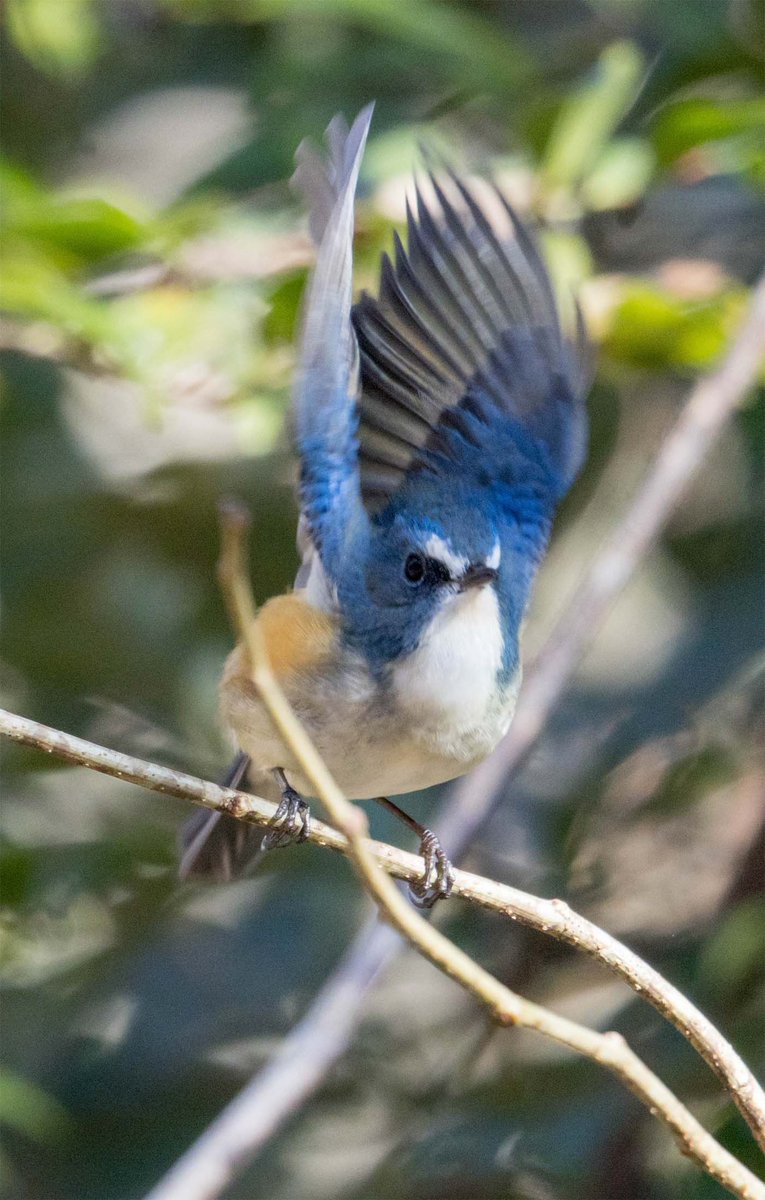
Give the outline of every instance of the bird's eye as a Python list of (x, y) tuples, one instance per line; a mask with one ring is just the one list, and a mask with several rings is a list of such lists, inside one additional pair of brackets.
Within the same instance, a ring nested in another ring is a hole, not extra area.
[(426, 563), (424, 557), (420, 554), (416, 553), (412, 553), (407, 556), (404, 568), (404, 573), (408, 582), (415, 584), (420, 583), (424, 578), (426, 571)]

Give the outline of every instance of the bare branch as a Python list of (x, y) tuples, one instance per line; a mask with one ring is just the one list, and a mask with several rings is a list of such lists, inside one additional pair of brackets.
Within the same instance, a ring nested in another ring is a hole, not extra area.
[(213, 1200), (242, 1173), (246, 1166), (320, 1085), (348, 1045), (358, 1014), (358, 997), (371, 988), (384, 967), (396, 956), (402, 946), (396, 931), (373, 917), (362, 929), (335, 970), (317, 994), (304, 1018), (292, 1028), (266, 1066), (258, 1072), (146, 1196), (146, 1200)]
[[(510, 733), (493, 757), (456, 786), (438, 824), (441, 840), (455, 859), (462, 854), (490, 814), (506, 782), (528, 754), (558, 702), (589, 640), (595, 636), (604, 616), (666, 522), (683, 491), (703, 461), (719, 433), (756, 378), (765, 334), (765, 275), (754, 293), (749, 315), (736, 336), (721, 369), (698, 382), (643, 485), (566, 608), (554, 634), (527, 675)], [(691, 1019), (678, 1026), (718, 1074), (762, 1144), (763, 1092), (735, 1053), (731, 1059), (714, 1051), (719, 1034), (700, 1013), (700, 1021)], [(290, 1115), (308, 1098), (322, 1076), (314, 1076), (311, 1066), (319, 1061), (325, 1074), (335, 1060), (327, 1056), (321, 1036), (308, 1037), (314, 1015), (312, 1009), (281, 1047), (285, 1054), (294, 1035), (299, 1041), (303, 1064), (303, 1078), (283, 1074), (278, 1092), (281, 1111)], [(662, 1011), (664, 1000), (672, 999), (671, 1021), (687, 1015), (688, 1000), (672, 989), (668, 993), (642, 972), (634, 974), (634, 986)], [(259, 1088), (260, 1080), (274, 1086), (276, 1065), (254, 1077), (246, 1090), (252, 1123), (264, 1118), (264, 1105), (273, 1094)], [(525, 908), (526, 897), (515, 892), (517, 919), (554, 934), (563, 914)], [(600, 931), (590, 926), (594, 946), (580, 945), (613, 969), (632, 970), (633, 958), (613, 957), (613, 944), (600, 943)], [(363, 962), (379, 948), (379, 929), (374, 935), (359, 934), (344, 963)], [(339, 1057), (358, 1020), (366, 988), (359, 984), (355, 1004), (347, 1007), (345, 1038), (337, 1041)], [(330, 978), (320, 993), (322, 999), (335, 988), (347, 999), (346, 973)], [(459, 894), (464, 874), (459, 873), (455, 894)], [(563, 928), (559, 936), (568, 941)]]
[[(347, 1043), (358, 999), (397, 948), (387, 929), (359, 939), (306, 1018), (270, 1064), (225, 1111), (152, 1194), (152, 1200), (217, 1196), (295, 1107), (294, 1098), (310, 1093)], [(736, 1195), (765, 1198), (765, 1190), (732, 1156), (728, 1155), (615, 1034), (599, 1034), (573, 1024), (512, 994), (420, 918), (394, 888), (407, 917), (426, 925), (429, 955), (445, 970), (487, 1004), (499, 1022), (533, 1028), (608, 1067), (665, 1120), (684, 1149)], [(745, 1065), (710, 1023), (681, 994), (619, 942), (556, 900), (547, 901), (458, 870), (453, 893), (500, 912), (587, 951), (645, 996), (692, 1040), (732, 1093), (745, 1089), (751, 1106), (759, 1106), (760, 1122), (765, 1121), (765, 1098)], [(268, 823), (277, 806), (261, 799), (113, 751), (0, 709), (0, 732), (16, 741), (42, 749), (68, 761), (247, 820)], [(364, 842), (366, 861), (377, 874), (380, 866), (400, 879), (413, 880), (422, 875), (422, 859), (384, 843)], [(343, 836), (316, 820), (311, 840), (349, 855), (351, 848)], [(206, 1190), (200, 1190), (207, 1170), (215, 1173)], [(323, 1047), (323, 1056), (315, 1055), (314, 1040)], [(283, 1087), (285, 1074), (294, 1080), (291, 1087)], [(306, 1057), (301, 1048), (312, 1048)]]
[[(645, 998), (685, 1036), (720, 1079), (761, 1141), (765, 1136), (765, 1093), (741, 1058), (708, 1019), (683, 994), (621, 942), (580, 915), (559, 899), (545, 899), (471, 873), (456, 869), (452, 895), (502, 914), (585, 952), (627, 983), (637, 994)], [(45, 726), (24, 717), (0, 710), (0, 733), (20, 743), (32, 746), (75, 764), (83, 766), (264, 826), (277, 810), (275, 804), (257, 796), (228, 789), (172, 769), (134, 758)], [(376, 864), (398, 879), (411, 883), (421, 877), (424, 865), (421, 858), (384, 842), (368, 841), (368, 849)], [(314, 819), (308, 839), (315, 844), (348, 855), (347, 839), (328, 825)]]

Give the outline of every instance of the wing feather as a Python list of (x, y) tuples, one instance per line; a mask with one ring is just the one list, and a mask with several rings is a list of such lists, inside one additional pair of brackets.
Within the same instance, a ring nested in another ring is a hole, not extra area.
[(382, 257), (378, 297), (365, 294), (352, 307), (352, 245), (355, 190), (372, 111), (369, 105), (349, 128), (342, 117), (335, 117), (326, 131), (326, 155), (304, 142), (298, 150), (294, 182), (309, 203), (309, 227), (317, 246), (316, 264), (306, 294), (295, 396), (295, 424), (301, 460), (302, 543), (306, 556), (303, 579), (318, 557), (325, 592), (336, 584), (350, 541), (368, 522), (367, 513), (385, 505), (415, 471), (475, 473), (499, 483), (518, 481), (527, 469), (554, 500), (565, 492), (581, 464), (586, 436), (584, 397), (590, 371), (588, 344), (581, 313), (576, 305), (576, 333), (571, 343), (563, 336), (551, 281), (535, 240), (498, 188), (491, 184), (492, 213), (473, 187), (451, 170), (429, 175), (432, 200), (417, 186), (413, 205), (407, 205), (407, 249), (395, 234), (393, 257)]
[[(361, 378), (360, 423), (362, 490), (365, 503), (375, 509), (392, 497), (412, 472), (427, 465), (429, 470), (473, 469), (500, 483), (516, 480), (520, 462), (536, 458), (533, 470), (556, 499), (568, 488), (582, 461), (586, 432), (584, 395), (588, 380), (586, 331), (577, 306), (574, 344), (563, 338), (553, 286), (535, 241), (499, 189), (492, 185), (492, 198), (510, 232), (500, 233), (472, 187), (450, 170), (443, 180), (430, 173), (431, 202), (417, 186), (414, 206), (407, 205), (408, 249), (396, 237), (394, 260), (383, 257), (378, 297), (363, 295), (352, 311), (359, 346)], [(457, 463), (461, 444), (481, 452)]]
[(328, 155), (324, 157), (309, 143), (303, 142), (296, 153), (297, 168), (292, 180), (309, 204), (309, 227), (317, 245), (317, 260), (306, 292), (294, 400), (296, 436), (301, 459), (301, 505), (311, 544), (321, 557), (323, 569), (335, 580), (352, 531), (366, 518), (361, 499), (357, 440), (358, 352), (351, 320), (352, 290), (352, 254), (355, 190), (372, 113), (371, 104), (360, 113), (349, 130), (343, 117), (335, 117), (326, 131)]

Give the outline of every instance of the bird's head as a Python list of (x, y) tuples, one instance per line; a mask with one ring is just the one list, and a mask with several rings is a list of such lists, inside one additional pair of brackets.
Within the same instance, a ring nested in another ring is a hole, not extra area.
[(433, 496), (419, 497), (415, 504), (411, 495), (403, 495), (373, 525), (354, 607), (365, 609), (363, 648), (369, 657), (384, 663), (405, 655), (417, 647), (440, 611), (469, 609), (479, 593), (496, 587), (500, 578), (502, 553), (496, 520), (478, 495), (469, 498), (456, 494), (446, 497), (441, 487)]

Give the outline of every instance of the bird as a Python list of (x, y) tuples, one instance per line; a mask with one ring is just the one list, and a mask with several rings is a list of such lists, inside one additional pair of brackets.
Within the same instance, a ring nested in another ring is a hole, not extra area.
[[(324, 153), (306, 140), (297, 149), (294, 185), (307, 204), (316, 257), (304, 298), (293, 402), (295, 440), (300, 461), (298, 545), (302, 560), (292, 592), (267, 600), (257, 616), (273, 672), (339, 785), (353, 800), (378, 799), (420, 835), (425, 871), (410, 889), (415, 902), (427, 908), (450, 892), (453, 870), (436, 836), (391, 799), (462, 776), (491, 753), (511, 725), (521, 681), (521, 637), (535, 576), (548, 546), (555, 511), (579, 472), (586, 454), (590, 348), (578, 304), (572, 332), (564, 333), (553, 286), (536, 239), (494, 182), (482, 188), (447, 165), (429, 167), (406, 206), (406, 247), (396, 233), (392, 254), (381, 255), (378, 293), (353, 299), (354, 199), (373, 109), (370, 103), (349, 126), (340, 114), (328, 124)], [(307, 836), (311, 785), (272, 724), (252, 680), (247, 652), (240, 644), (226, 661), (220, 689), (221, 714), (239, 752), (225, 781), (280, 800), (268, 831), (202, 810), (189, 820), (182, 836), (181, 877), (229, 878), (243, 872), (264, 851)]]

